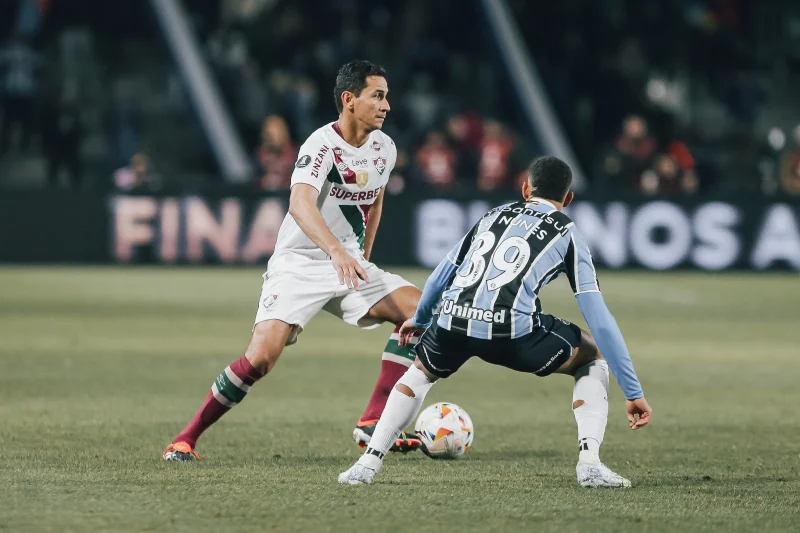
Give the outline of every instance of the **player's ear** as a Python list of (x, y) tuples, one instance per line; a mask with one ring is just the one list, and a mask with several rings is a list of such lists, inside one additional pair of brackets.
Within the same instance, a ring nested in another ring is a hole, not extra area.
[(570, 191), (569, 191), (566, 196), (563, 203), (563, 207), (567, 207), (570, 203), (571, 204), (574, 199), (574, 192)]
[(342, 97), (343, 109), (347, 109), (351, 111), (353, 110), (355, 97), (354, 93), (347, 91), (342, 91)]
[(528, 200), (530, 197), (532, 192), (532, 188), (531, 187), (528, 179), (523, 180), (522, 189), (522, 195), (525, 200)]

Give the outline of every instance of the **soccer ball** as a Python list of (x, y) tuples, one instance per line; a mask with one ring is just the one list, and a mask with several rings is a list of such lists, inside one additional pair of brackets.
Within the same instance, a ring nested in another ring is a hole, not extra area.
[(429, 406), (420, 413), (415, 426), (415, 431), (422, 442), (422, 450), (425, 454), (434, 459), (455, 459), (464, 455), (471, 446), (474, 436), (473, 424), (468, 414), (460, 407), (452, 403), (440, 402)]

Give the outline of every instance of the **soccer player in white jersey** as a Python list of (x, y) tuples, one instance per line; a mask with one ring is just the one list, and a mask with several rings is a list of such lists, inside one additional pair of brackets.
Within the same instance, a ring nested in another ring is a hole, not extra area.
[[(604, 303), (589, 250), (571, 219), (561, 211), (575, 197), (569, 189), (572, 177), (570, 167), (555, 157), (542, 157), (531, 163), (527, 182), (523, 186), (523, 200), (490, 210), (450, 252), (428, 279), (416, 313), (400, 329), (401, 345), (411, 341), (411, 336), (426, 328), (416, 347), (417, 359), (393, 389), (367, 450), (353, 467), (339, 475), (340, 484), (370, 484), (380, 469), (391, 442), (418, 413), (430, 388), (438, 379), (450, 377), (473, 355), (490, 363), (543, 377), (557, 372), (574, 377), (572, 409), (578, 427), (579, 455), (576, 471), (579, 485), (586, 487), (630, 488), (631, 483), (601, 463), (599, 453), (607, 422), (609, 366), (627, 398), (626, 411), (630, 427), (635, 430), (648, 424), (652, 411), (644, 395), (617, 324)], [(592, 334), (565, 320), (542, 313), (538, 292), (560, 274), (565, 272)]]
[[(244, 355), (225, 368), (213, 384), (202, 405), (188, 425), (175, 437), (162, 456), (167, 461), (179, 461), (200, 459), (194, 448), (200, 435), (226, 412), (243, 400), (252, 386), (273, 369), (284, 347), (294, 343), (308, 322), (323, 309), (353, 326), (368, 330), (388, 321), (397, 325), (384, 350), (380, 375), (369, 403), (354, 431), (354, 438), (363, 448), (368, 442), (393, 386), (414, 361), (410, 346), (399, 347), (399, 326), (415, 312), (421, 291), (401, 277), (382, 270), (368, 261), (380, 219), (385, 187), (396, 161), (397, 151), (393, 141), (380, 130), (390, 109), (385, 71), (377, 65), (361, 60), (347, 63), (338, 72), (334, 93), (339, 119), (316, 130), (302, 146), (292, 175), (289, 211), (280, 228), (275, 250), (265, 273), (251, 340)], [(392, 444), (395, 449), (406, 452), (419, 446), (419, 439), (400, 437)]]

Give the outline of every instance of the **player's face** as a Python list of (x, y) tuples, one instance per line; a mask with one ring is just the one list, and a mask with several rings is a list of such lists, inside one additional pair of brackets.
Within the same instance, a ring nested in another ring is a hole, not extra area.
[(366, 78), (367, 84), (359, 96), (354, 101), (354, 111), (355, 117), (359, 122), (363, 123), (372, 129), (381, 129), (387, 114), (390, 108), (387, 98), (388, 90), (388, 86), (385, 78), (377, 76), (371, 76)]

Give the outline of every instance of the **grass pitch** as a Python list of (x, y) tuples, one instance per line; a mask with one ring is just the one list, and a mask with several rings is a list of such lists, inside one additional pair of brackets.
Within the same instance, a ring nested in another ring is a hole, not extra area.
[[(612, 384), (610, 418), (602, 455), (607, 464), (633, 481), (634, 489), (618, 491), (580, 489), (575, 482), (576, 432), (571, 410), (571, 379), (561, 376), (539, 379), (472, 361), (454, 377), (436, 385), (425, 402), (452, 401), (464, 406), (476, 425), (475, 446), (461, 462), (434, 462), (420, 454), (390, 457), (375, 486), (341, 487), (335, 477), (359, 456), (349, 435), (370, 394), (389, 327), (361, 333), (322, 313), (306, 330), (297, 346), (287, 349), (274, 372), (256, 386), (248, 398), (202, 438), (198, 449), (207, 460), (196, 464), (164, 464), (159, 453), (195, 411), (219, 371), (245, 350), (260, 288), (260, 272), (251, 269), (47, 268), (3, 268), (0, 278), (0, 531), (541, 531), (800, 531), (800, 285), (796, 276), (600, 273), (605, 296), (625, 335), (654, 414), (651, 426), (634, 434), (626, 426), (622, 391)], [(565, 281), (560, 280), (543, 294), (544, 310), (584, 324)], [(421, 286), (423, 271), (401, 271)]]

